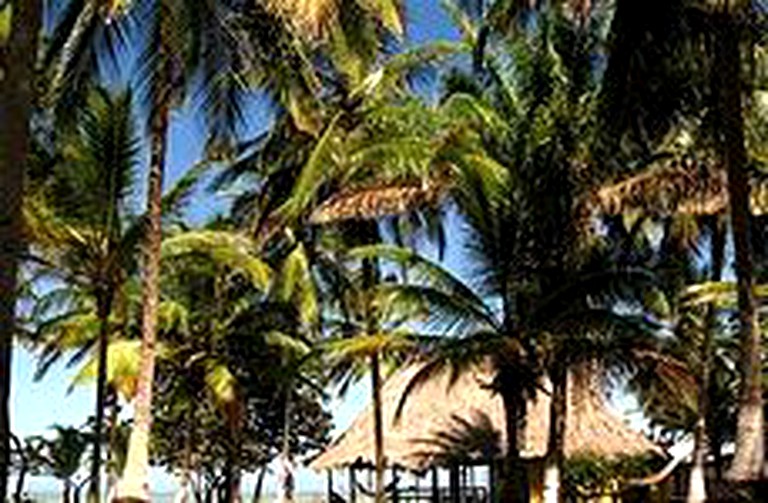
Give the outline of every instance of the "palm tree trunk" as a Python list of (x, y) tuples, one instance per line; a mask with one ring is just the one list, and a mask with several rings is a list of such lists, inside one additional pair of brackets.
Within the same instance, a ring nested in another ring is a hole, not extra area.
[(8, 493), (8, 474), (10, 462), (10, 413), (9, 409), (11, 378), (12, 350), (15, 322), (18, 263), (19, 252), (23, 249), (22, 228), (22, 205), (24, 190), (25, 165), (29, 146), (29, 126), (34, 96), (34, 71), (42, 14), (42, 2), (38, 0), (15, 0), (4, 7), (11, 10), (11, 30), (8, 40), (0, 48), (0, 501), (5, 501)]
[(151, 153), (147, 205), (147, 229), (142, 250), (143, 265), (142, 286), (142, 308), (141, 329), (142, 333), (141, 362), (134, 405), (134, 422), (130, 437), (126, 465), (119, 485), (118, 499), (122, 501), (149, 501), (148, 467), (149, 461), (149, 438), (152, 416), (152, 392), (156, 352), (156, 334), (159, 298), (159, 283), (161, 244), (162, 239), (161, 216), (162, 190), (167, 142), (169, 111), (167, 100), (160, 98), (154, 109), (151, 125)]
[(529, 502), (527, 472), (520, 451), (520, 445), (524, 443), (524, 438), (526, 407), (525, 401), (520, 392), (520, 384), (517, 380), (502, 369), (500, 373), (499, 383), (501, 387), (500, 391), (506, 415), (506, 451), (502, 468), (501, 493), (500, 503), (525, 503)]
[(184, 452), (183, 457), (181, 479), (180, 489), (184, 502), (190, 503), (192, 491), (191, 488), (193, 484), (192, 477), (192, 463), (193, 441), (194, 417), (194, 411), (190, 406), (187, 416), (185, 427)]
[(548, 451), (545, 463), (544, 476), (544, 503), (558, 503), (561, 499), (561, 478), (563, 471), (567, 398), (567, 367), (563, 363), (554, 367), (551, 372), (552, 390), (550, 405), (550, 418), (548, 444)]
[(11, 439), (15, 445), (20, 461), (20, 465), (17, 476), (15, 492), (12, 500), (16, 503), (21, 503), (27, 473), (29, 469), (28, 465), (29, 461), (27, 457), (22, 443), (16, 435), (11, 434)]
[[(710, 305), (707, 309), (705, 332), (701, 347), (700, 366), (698, 374), (698, 396), (697, 419), (694, 434), (694, 445), (693, 460), (686, 503), (704, 503), (707, 499), (706, 474), (706, 457), (708, 449), (707, 428), (706, 419), (709, 412), (709, 389), (712, 355), (712, 340), (716, 327), (716, 309), (714, 305)], [(715, 217), (712, 227), (711, 260), (711, 281), (716, 282), (720, 281), (724, 258), (725, 238), (722, 226), (719, 217)]]
[(241, 503), (241, 497), (240, 486), (241, 488), (240, 459), (239, 453), (241, 443), (239, 418), (230, 426), (230, 437), (231, 443), (226, 466), (225, 495), (225, 501), (228, 503)]
[(117, 432), (119, 416), (119, 409), (117, 392), (110, 387), (109, 391), (111, 404), (110, 409), (109, 430), (108, 434), (107, 469), (107, 488), (106, 486), (107, 502), (111, 498), (119, 476), (119, 471), (115, 454), (117, 447)]
[(282, 488), (282, 495), (281, 499), (284, 503), (293, 502), (294, 486), (292, 463), (290, 448), (291, 416), (291, 393), (290, 384), (286, 384), (285, 397), (283, 434), (282, 457), (282, 462), (284, 463), (283, 478), (281, 482)]
[(100, 499), (101, 449), (103, 438), (103, 430), (107, 375), (107, 361), (109, 338), (109, 321), (112, 305), (112, 291), (102, 293), (102, 298), (98, 300), (98, 312), (99, 324), (97, 374), (96, 405), (90, 484), (87, 499), (88, 503), (99, 503)]
[(741, 19), (735, 9), (731, 9), (730, 2), (726, 0), (718, 24), (719, 31), (715, 46), (715, 63), (714, 67), (719, 119), (719, 154), (728, 174), (728, 185), (732, 228), (735, 250), (740, 326), (740, 366), (741, 382), (739, 392), (735, 455), (727, 477), (735, 481), (748, 481), (758, 479), (762, 476), (764, 444), (761, 372), (761, 335), (753, 291), (754, 282), (750, 232), (750, 195), (742, 102), (740, 28)]
[(371, 371), (373, 402), (374, 426), (375, 454), (375, 503), (384, 503), (384, 481), (385, 461), (384, 459), (382, 405), (381, 396), (381, 380), (379, 355), (377, 351), (371, 357)]

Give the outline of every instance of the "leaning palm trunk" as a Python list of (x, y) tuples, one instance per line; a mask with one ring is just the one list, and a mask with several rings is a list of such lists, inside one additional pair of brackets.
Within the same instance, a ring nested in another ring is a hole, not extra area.
[(152, 416), (152, 391), (156, 352), (156, 334), (159, 298), (159, 280), (162, 233), (161, 224), (162, 189), (167, 141), (169, 110), (166, 100), (160, 98), (155, 109), (151, 124), (151, 153), (147, 205), (147, 216), (145, 240), (142, 250), (143, 265), (142, 286), (142, 310), (141, 327), (142, 333), (141, 362), (134, 405), (134, 421), (130, 437), (126, 464), (118, 489), (118, 499), (124, 501), (149, 501), (148, 471), (149, 455), (149, 438)]
[(377, 351), (371, 357), (371, 370), (373, 403), (374, 425), (375, 453), (375, 503), (384, 503), (384, 470), (383, 433), (381, 386), (380, 359)]
[[(700, 365), (698, 380), (698, 393), (697, 416), (694, 433), (694, 443), (693, 462), (689, 479), (689, 485), (686, 503), (704, 503), (707, 499), (706, 476), (706, 456), (708, 449), (707, 428), (706, 419), (709, 412), (709, 392), (710, 374), (712, 370), (712, 337), (716, 328), (716, 309), (713, 304), (707, 307), (706, 322), (701, 348)], [(712, 268), (710, 281), (716, 282), (720, 281), (724, 258), (725, 237), (719, 217), (715, 217), (712, 232), (711, 257)]]
[(729, 0), (725, 0), (722, 14), (718, 19), (718, 36), (715, 45), (715, 81), (718, 92), (717, 101), (719, 105), (719, 153), (728, 173), (728, 186), (733, 237), (735, 250), (740, 326), (740, 366), (741, 382), (739, 392), (735, 455), (727, 477), (735, 481), (747, 481), (759, 479), (762, 475), (764, 442), (761, 373), (761, 335), (753, 292), (754, 281), (750, 238), (749, 203), (750, 190), (747, 169), (747, 154), (745, 144), (744, 120), (742, 112), (741, 55), (740, 23), (744, 22), (738, 14), (739, 7), (732, 7)]
[(564, 364), (556, 365), (550, 372), (552, 388), (549, 414), (550, 418), (548, 444), (544, 473), (544, 503), (557, 503), (561, 501), (562, 487), (561, 479), (563, 471), (567, 398), (567, 370)]
[(111, 312), (113, 291), (107, 291), (102, 294), (98, 302), (99, 333), (98, 337), (97, 382), (95, 419), (90, 484), (87, 499), (88, 503), (99, 503), (100, 499), (101, 450), (104, 427), (103, 428), (107, 377), (107, 364), (109, 329), (109, 319)]
[(10, 451), (10, 420), (9, 411), (12, 345), (14, 335), (18, 265), (18, 257), (23, 245), (22, 234), (22, 200), (24, 192), (25, 165), (29, 147), (29, 127), (34, 95), (33, 77), (42, 13), (42, 2), (38, 0), (12, 0), (4, 6), (12, 13), (9, 38), (0, 47), (0, 501), (6, 501)]

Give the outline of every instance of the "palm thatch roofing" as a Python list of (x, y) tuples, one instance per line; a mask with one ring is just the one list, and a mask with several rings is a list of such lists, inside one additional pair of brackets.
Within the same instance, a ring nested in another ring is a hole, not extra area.
[[(703, 215), (713, 215), (726, 212), (728, 208), (727, 174), (724, 170), (711, 164), (702, 162), (673, 162), (667, 165), (651, 167), (637, 174), (611, 184), (600, 186), (586, 197), (582, 202), (582, 211), (616, 215), (633, 211), (639, 211), (647, 215), (668, 216), (676, 214)], [(758, 215), (768, 213), (768, 178), (752, 172), (750, 183), (751, 187), (750, 206), (753, 214)]]
[[(413, 364), (402, 369), (387, 379), (382, 389), (384, 432), (384, 453), (386, 464), (420, 472), (432, 466), (445, 466), (452, 460), (468, 463), (500, 457), (505, 450), (505, 413), (501, 397), (491, 391), (487, 385), (494, 379), (491, 366), (478, 366), (462, 375), (451, 385), (451, 371), (442, 372), (414, 389), (404, 404), (401, 417), (395, 422), (396, 411), (404, 391), (420, 368), (420, 364)], [(590, 386), (596, 379), (571, 375), (569, 379), (565, 440), (565, 455), (588, 454), (609, 457), (621, 455), (662, 454), (661, 449), (641, 434), (626, 426), (622, 419), (609, 410), (596, 386)], [(316, 470), (357, 466), (374, 466), (373, 412), (370, 403), (346, 431), (309, 465)], [(542, 457), (546, 451), (549, 423), (549, 395), (541, 392), (529, 403), (522, 454), (527, 459)]]

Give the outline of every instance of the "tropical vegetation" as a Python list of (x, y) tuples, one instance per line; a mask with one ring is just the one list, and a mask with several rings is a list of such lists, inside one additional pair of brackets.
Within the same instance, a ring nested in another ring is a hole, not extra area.
[[(572, 375), (588, 370), (592, 385), (635, 397), (650, 433), (660, 442), (692, 441), (686, 498), (693, 503), (752, 488), (766, 478), (764, 312), (767, 268), (765, 171), (768, 167), (768, 6), (761, 0), (469, 1), (427, 2), (451, 36), (418, 41), (426, 26), (409, 16), (413, 2), (394, 0), (0, 0), (0, 501), (20, 500), (29, 474), (60, 479), (65, 503), (88, 485), (87, 501), (150, 501), (150, 465), (178, 474), (182, 493), (199, 501), (240, 501), (244, 474), (255, 473), (257, 502), (271, 463), (281, 463), (283, 500), (293, 498), (292, 466), (328, 445), (333, 425), (328, 398), (370, 379), (376, 503), (386, 499), (382, 385), (390, 373), (417, 360), (422, 364), (397, 406), (403, 410), (415, 388), (443, 371), (456, 378), (479, 364), (490, 364), (495, 376), (491, 388), (504, 402), (506, 427), (498, 497), (504, 503), (531, 499), (523, 453), (528, 401), (543, 393), (551, 396), (543, 494), (546, 502), (570, 501), (576, 491), (619, 492), (644, 472), (631, 461), (565, 457), (565, 420)], [(10, 401), (13, 348), (34, 353), (40, 380), (55, 366), (75, 367), (72, 385), (94, 389), (94, 408), (84, 427), (57, 426), (21, 441), (11, 430)], [(176, 128), (192, 123), (198, 131), (179, 148)]]

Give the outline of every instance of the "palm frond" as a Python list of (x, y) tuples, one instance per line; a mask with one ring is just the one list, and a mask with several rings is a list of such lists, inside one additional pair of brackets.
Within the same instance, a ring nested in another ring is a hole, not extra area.
[(257, 248), (253, 240), (246, 235), (234, 232), (206, 230), (191, 231), (170, 237), (163, 241), (163, 255), (170, 258), (193, 254), (202, 254), (213, 260), (216, 265), (230, 268), (245, 275), (259, 289), (266, 291), (269, 287), (272, 276), (272, 269), (257, 255)]

